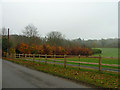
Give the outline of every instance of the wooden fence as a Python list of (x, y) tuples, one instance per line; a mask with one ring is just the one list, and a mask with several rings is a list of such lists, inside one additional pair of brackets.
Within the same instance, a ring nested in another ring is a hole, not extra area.
[[(43, 60), (40, 59), (43, 58), (45, 59), (45, 63), (48, 63), (47, 60), (53, 60), (53, 65), (55, 65), (55, 62), (58, 61), (63, 61), (64, 62), (63, 65), (64, 63), (64, 68), (66, 68), (66, 64), (67, 62), (71, 62), (78, 63), (78, 66), (80, 70), (80, 66), (82, 63), (85, 64), (89, 64), (98, 65), (99, 66), (98, 70), (101, 71), (101, 65), (108, 66), (120, 67), (120, 65), (112, 64), (101, 64), (101, 59), (104, 58), (109, 58), (110, 60), (110, 57), (101, 57), (100, 55), (98, 56), (88, 56), (74, 55), (50, 55), (44, 54), (46, 55), (34, 54), (15, 54), (10, 56), (12, 56), (12, 58), (29, 58), (27, 57), (32, 58), (33, 63), (34, 62), (36, 57), (39, 58), (39, 62)], [(98, 59), (99, 62), (97, 63), (84, 62), (79, 61), (82, 59), (80, 58), (94, 58)], [(67, 61), (66, 58), (68, 58), (69, 57), (78, 57), (78, 61)], [(64, 60), (59, 60), (55, 58), (61, 58), (59, 57), (64, 58)], [(119, 59), (117, 58), (113, 58), (112, 56), (112, 59)]]

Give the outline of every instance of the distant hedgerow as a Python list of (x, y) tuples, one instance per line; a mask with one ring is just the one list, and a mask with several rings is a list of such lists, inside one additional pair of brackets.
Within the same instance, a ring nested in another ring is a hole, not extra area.
[(102, 50), (100, 49), (92, 49), (92, 54), (101, 54), (102, 52)]

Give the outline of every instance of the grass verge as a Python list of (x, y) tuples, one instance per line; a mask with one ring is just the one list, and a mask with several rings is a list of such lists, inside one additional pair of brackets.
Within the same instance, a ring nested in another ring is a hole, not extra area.
[(13, 59), (7, 58), (3, 58), (3, 59), (14, 62), (15, 63), (17, 63), (28, 67), (36, 70), (41, 71), (52, 74), (58, 76), (72, 80), (79, 82), (85, 83), (89, 85), (92, 85), (96, 87), (103, 88), (116, 88), (120, 87), (120, 82), (118, 82), (120, 79), (118, 77), (118, 73), (116, 72), (103, 71), (99, 72), (98, 70), (88, 69), (81, 68), (79, 71), (79, 69), (74, 67), (70, 67), (64, 68), (63, 66), (59, 65), (55, 65), (42, 63), (29, 61), (22, 59), (24, 60), (18, 59)]

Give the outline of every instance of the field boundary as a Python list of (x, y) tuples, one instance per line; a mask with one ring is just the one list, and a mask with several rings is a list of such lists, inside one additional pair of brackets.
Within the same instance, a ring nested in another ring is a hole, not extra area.
[[(106, 66), (120, 67), (120, 65), (114, 64), (105, 64), (101, 63), (101, 59), (104, 58), (113, 59), (117, 59), (119, 58), (107, 57), (101, 57), (101, 55), (97, 56), (88, 56), (74, 55), (50, 55), (44, 54), (46, 55), (36, 54), (13, 54), (8, 57), (15, 58), (32, 58), (32, 60), (34, 63), (36, 56), (40, 61), (43, 57), (45, 59), (45, 63), (47, 63), (47, 60), (49, 60), (53, 61), (54, 66), (55, 64), (55, 62), (58, 61), (63, 61), (64, 65), (64, 67), (65, 69), (67, 64), (65, 63), (70, 62), (78, 63), (79, 64), (78, 67), (80, 70), (80, 64), (87, 64), (98, 65), (98, 70), (101, 71), (101, 65)], [(94, 58), (98, 59), (99, 62), (97, 63), (85, 62), (81, 62), (80, 60), (82, 58)], [(75, 57), (79, 58), (79, 60), (77, 61), (69, 61), (65, 59), (70, 57)], [(55, 58), (64, 58), (64, 60), (59, 60)]]

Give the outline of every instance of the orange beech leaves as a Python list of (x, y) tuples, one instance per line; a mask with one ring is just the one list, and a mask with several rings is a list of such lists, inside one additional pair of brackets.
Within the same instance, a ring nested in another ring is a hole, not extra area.
[(51, 46), (48, 44), (39, 45), (31, 44), (31, 46), (28, 46), (28, 45), (24, 43), (20, 43), (16, 48), (18, 52), (19, 51), (21, 53), (27, 54), (31, 53), (32, 54), (46, 54), (51, 55), (49, 54), (63, 55), (65, 54), (70, 55), (92, 55), (92, 51), (88, 48), (83, 48), (79, 46), (69, 47), (64, 47), (64, 48), (60, 46)]
[(28, 45), (24, 43), (20, 43), (16, 48), (19, 52), (25, 54), (29, 54), (30, 53), (29, 46)]
[(39, 53), (39, 46), (34, 44), (33, 43), (30, 47), (29, 45), (29, 49), (31, 54), (35, 54)]

